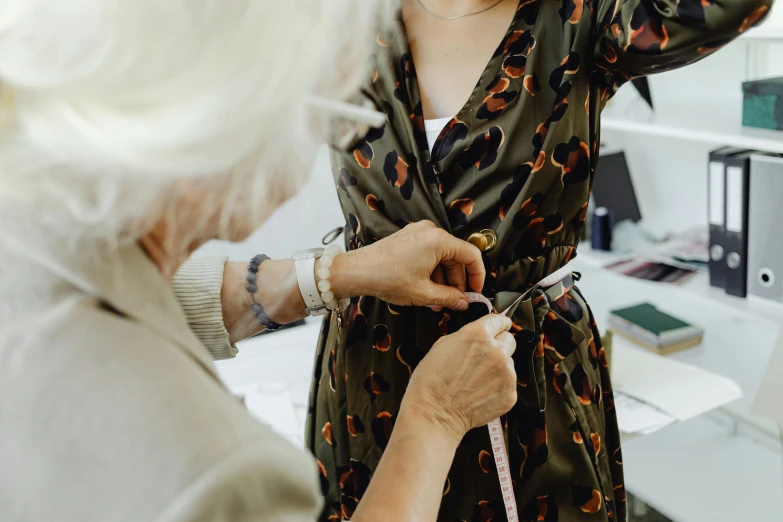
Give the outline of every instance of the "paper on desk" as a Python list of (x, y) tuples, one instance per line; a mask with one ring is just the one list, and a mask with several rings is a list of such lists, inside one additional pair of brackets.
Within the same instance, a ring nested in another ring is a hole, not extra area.
[(276, 432), (290, 441), (299, 448), (304, 445), (303, 434), (304, 430), (299, 419), (287, 384), (279, 382), (269, 382), (233, 389), (232, 393), (242, 397), (246, 407), (251, 414), (269, 426)]
[(614, 401), (617, 414), (619, 428), (621, 432), (632, 434), (649, 434), (676, 422), (676, 419), (662, 412), (653, 406), (622, 393), (615, 390), (614, 397)]
[(619, 337), (614, 337), (612, 351), (612, 367), (613, 385), (615, 390), (653, 406), (662, 412), (680, 421), (684, 421), (720, 407), (742, 397), (742, 391), (735, 381), (722, 376), (676, 360), (650, 353)]

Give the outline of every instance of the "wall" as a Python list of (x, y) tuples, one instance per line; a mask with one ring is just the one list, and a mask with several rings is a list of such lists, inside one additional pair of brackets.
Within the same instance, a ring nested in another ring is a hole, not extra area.
[(234, 244), (216, 241), (208, 243), (198, 251), (197, 255), (227, 255), (233, 260), (247, 260), (258, 253), (264, 253), (273, 258), (288, 258), (294, 251), (320, 246), (322, 237), (332, 229), (344, 225), (345, 221), (339, 206), (330, 166), (327, 149), (323, 147), (319, 154), (311, 172), (310, 179), (297, 196), (287, 202), (258, 230), (246, 242)]

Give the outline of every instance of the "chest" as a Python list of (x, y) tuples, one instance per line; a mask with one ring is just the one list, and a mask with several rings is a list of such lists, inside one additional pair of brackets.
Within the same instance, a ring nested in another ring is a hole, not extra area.
[(416, 67), (424, 118), (429, 119), (452, 117), (458, 113), (472, 92), (513, 20), (518, 4), (515, 0), (504, 0), (495, 7), (486, 12), (453, 20), (442, 20), (433, 16), (422, 8), (417, 0), (410, 0), (403, 3), (402, 15), (407, 31), (408, 42)]
[[(520, 245), (516, 255), (529, 256), (548, 245), (569, 244), (583, 220), (597, 151), (599, 120), (598, 100), (589, 81), (592, 55), (591, 14), (585, 9), (578, 18), (563, 20), (559, 1), (522, 1), (513, 6), (517, 9), (491, 37), (482, 35), (480, 45), (471, 41), (471, 36), (438, 37), (404, 20), (380, 38), (372, 90), (376, 103), (387, 112), (387, 125), (372, 134), (351, 153), (335, 159), (335, 173), (348, 220), (362, 244), (393, 232), (409, 222), (430, 219), (461, 237), (482, 229), (494, 229), (500, 240), (498, 254), (508, 253), (511, 246)], [(425, 120), (444, 114), (452, 118), (439, 133), (430, 152), (425, 133)], [(454, 40), (473, 47), (467, 61), (443, 59), (444, 54), (460, 47)], [(422, 37), (431, 44), (422, 46)]]

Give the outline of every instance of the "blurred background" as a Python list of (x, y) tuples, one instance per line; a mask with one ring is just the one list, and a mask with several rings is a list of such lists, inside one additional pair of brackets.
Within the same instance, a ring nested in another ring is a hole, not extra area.
[[(585, 232), (576, 264), (584, 277), (580, 283), (609, 342), (621, 426), (625, 439), (623, 450), (632, 521), (719, 522), (783, 520), (783, 472), (780, 426), (752, 409), (783, 319), (783, 6), (779, 4), (763, 27), (751, 30), (715, 56), (686, 69), (650, 78), (648, 84), (625, 85), (606, 109), (603, 119), (602, 152), (590, 214), (602, 207)], [(296, 440), (300, 435), (319, 321), (310, 320), (303, 327), (274, 333), (274, 347), (266, 347), (264, 335), (241, 344), (238, 359), (218, 363), (222, 374), (232, 388), (266, 398), (255, 412)], [(274, 258), (286, 257), (296, 250), (317, 247), (326, 233), (344, 224), (327, 155), (322, 150), (307, 186), (244, 244), (209, 243), (198, 255), (223, 255), (243, 261), (262, 251)], [(635, 305), (650, 305), (642, 315)]]

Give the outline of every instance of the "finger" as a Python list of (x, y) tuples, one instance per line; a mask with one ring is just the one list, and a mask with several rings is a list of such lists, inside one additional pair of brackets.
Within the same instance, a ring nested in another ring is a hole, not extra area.
[(435, 269), (431, 275), (431, 279), (435, 284), (440, 285), (447, 285), (447, 278), (445, 269), (442, 265), (438, 265)]
[(466, 292), (466, 273), (464, 265), (457, 263), (449, 263), (444, 265), (448, 283), (448, 285), (454, 287), (462, 292)]
[(501, 333), (506, 332), (511, 328), (512, 324), (511, 319), (499, 314), (492, 314), (481, 318), (467, 326), (473, 328), (478, 328), (489, 334), (491, 339), (498, 337)]
[(426, 290), (426, 294), (431, 305), (449, 308), (453, 310), (462, 311), (467, 310), (469, 304), (466, 297), (463, 292), (449, 286), (442, 285), (438, 285), (434, 283), (429, 283), (430, 287)]
[(516, 341), (514, 336), (508, 332), (501, 332), (495, 339), (499, 344), (501, 349), (503, 350), (507, 357), (511, 357), (516, 349)]
[(447, 261), (452, 261), (459, 264), (464, 265), (467, 272), (468, 283), (471, 289), (476, 292), (481, 292), (483, 288), (486, 275), (485, 269), (481, 253), (479, 249), (473, 245), (467, 242), (449, 235), (446, 239), (446, 246), (448, 247), (443, 249), (444, 255), (440, 262)]
[[(431, 279), (436, 285), (440, 285), (445, 286), (447, 281), (446, 276), (445, 269), (439, 265), (431, 275)], [(428, 306), (434, 311), (439, 313), (443, 308), (443, 306), (437, 305), (432, 305)]]

